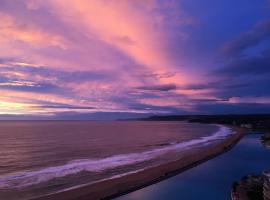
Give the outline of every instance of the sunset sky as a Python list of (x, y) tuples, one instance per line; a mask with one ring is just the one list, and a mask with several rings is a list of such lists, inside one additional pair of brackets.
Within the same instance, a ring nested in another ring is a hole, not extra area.
[(270, 1), (266, 0), (0, 0), (0, 118), (20, 117), (69, 118), (87, 119), (91, 118), (112, 118), (142, 116), (157, 114), (167, 115), (174, 114), (205, 114), (270, 113)]

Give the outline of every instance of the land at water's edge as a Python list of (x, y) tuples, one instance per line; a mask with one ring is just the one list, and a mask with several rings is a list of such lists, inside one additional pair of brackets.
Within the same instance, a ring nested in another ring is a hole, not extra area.
[(222, 142), (203, 148), (201, 148), (197, 151), (193, 151), (182, 156), (179, 160), (153, 167), (148, 168), (140, 171), (111, 179), (106, 180), (91, 184), (68, 190), (59, 192), (54, 194), (42, 197), (35, 199), (36, 200), (57, 200), (61, 199), (70, 200), (86, 200), (105, 199), (109, 199), (117, 197), (166, 179), (182, 172), (197, 165), (214, 157), (228, 150), (234, 146), (245, 134), (246, 130), (241, 128), (235, 127), (231, 127), (236, 133), (231, 136), (227, 138)]

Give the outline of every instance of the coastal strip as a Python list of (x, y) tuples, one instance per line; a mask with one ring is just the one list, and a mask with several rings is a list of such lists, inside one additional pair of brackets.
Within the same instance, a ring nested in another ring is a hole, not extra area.
[(227, 138), (222, 142), (202, 148), (198, 151), (193, 151), (187, 154), (182, 156), (181, 159), (157, 166), (148, 168), (134, 173), (127, 174), (123, 176), (116, 177), (112, 179), (103, 180), (95, 183), (64, 191), (62, 191), (49, 195), (37, 198), (32, 200), (58, 200), (62, 199), (69, 200), (86, 200), (107, 199), (111, 199), (145, 187), (176, 175), (182, 172), (206, 161), (230, 149), (243, 137), (245, 133), (245, 129), (240, 128), (236, 127), (230, 127), (235, 133)]

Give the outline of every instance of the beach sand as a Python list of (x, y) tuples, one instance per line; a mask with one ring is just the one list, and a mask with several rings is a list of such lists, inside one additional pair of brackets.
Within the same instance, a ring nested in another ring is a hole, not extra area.
[(243, 137), (245, 133), (245, 129), (234, 127), (230, 127), (237, 133), (226, 139), (222, 142), (217, 144), (211, 145), (204, 148), (200, 148), (199, 151), (193, 151), (180, 157), (179, 160), (170, 162), (165, 164), (153, 167), (148, 168), (134, 173), (119, 177), (116, 177), (112, 179), (105, 180), (76, 188), (41, 197), (33, 200), (83, 200), (106, 199), (111, 199), (128, 193), (158, 182), (173, 176), (182, 172), (197, 165), (214, 157), (228, 150), (232, 147)]

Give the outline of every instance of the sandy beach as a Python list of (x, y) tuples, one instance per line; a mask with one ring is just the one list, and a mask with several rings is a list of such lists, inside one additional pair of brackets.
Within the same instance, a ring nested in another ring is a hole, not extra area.
[(80, 200), (109, 199), (123, 195), (130, 192), (158, 182), (173, 176), (182, 172), (197, 165), (218, 155), (228, 150), (233, 146), (241, 139), (246, 130), (235, 127), (231, 127), (236, 133), (228, 138), (224, 140), (224, 142), (203, 148), (198, 151), (195, 150), (188, 154), (183, 155), (179, 160), (158, 166), (145, 169), (134, 173), (119, 177), (116, 177), (112, 179), (106, 180), (76, 188), (41, 197), (33, 200), (57, 200), (61, 199), (70, 200)]

